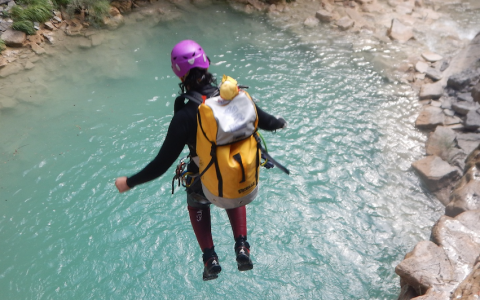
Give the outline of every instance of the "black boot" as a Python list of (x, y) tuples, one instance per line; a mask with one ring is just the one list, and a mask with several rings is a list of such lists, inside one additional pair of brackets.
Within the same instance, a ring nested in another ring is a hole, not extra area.
[(236, 240), (235, 247), (236, 259), (239, 271), (245, 271), (250, 270), (253, 268), (253, 264), (250, 258), (250, 246), (248, 242), (246, 241), (246, 237), (243, 236), (239, 236)]
[(214, 250), (214, 246), (210, 249), (204, 249), (203, 258), (204, 265), (203, 280), (206, 281), (218, 278), (218, 275), (221, 271), (222, 270), (218, 260), (218, 257)]

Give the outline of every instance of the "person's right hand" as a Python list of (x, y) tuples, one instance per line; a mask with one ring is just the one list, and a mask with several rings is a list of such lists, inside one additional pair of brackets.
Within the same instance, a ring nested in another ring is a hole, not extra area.
[(125, 176), (121, 177), (119, 177), (115, 180), (115, 184), (119, 192), (122, 193), (127, 191), (131, 189), (130, 188), (127, 184), (127, 177)]

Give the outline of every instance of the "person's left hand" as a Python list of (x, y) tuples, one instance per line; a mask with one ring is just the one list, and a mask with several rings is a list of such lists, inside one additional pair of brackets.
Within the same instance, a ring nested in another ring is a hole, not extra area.
[(127, 191), (131, 189), (130, 188), (127, 184), (127, 177), (125, 176), (121, 177), (120, 177), (115, 180), (115, 184), (119, 192), (122, 193)]

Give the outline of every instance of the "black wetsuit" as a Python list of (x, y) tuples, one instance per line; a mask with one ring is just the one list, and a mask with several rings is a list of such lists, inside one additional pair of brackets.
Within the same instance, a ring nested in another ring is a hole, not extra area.
[[(176, 101), (175, 106), (175, 113), (169, 126), (168, 131), (162, 146), (156, 157), (146, 166), (141, 171), (127, 179), (127, 185), (131, 188), (137, 185), (150, 181), (159, 177), (165, 173), (168, 169), (177, 159), (183, 150), (185, 145), (188, 145), (191, 155), (196, 157), (196, 140), (198, 104), (195, 103), (190, 100), (183, 105), (182, 101)], [(285, 124), (284, 119), (278, 119), (257, 107), (258, 121), (258, 127), (261, 129), (271, 131), (282, 128)], [(218, 90), (215, 86), (207, 86), (198, 92), (208, 97)], [(195, 165), (189, 164), (189, 171), (194, 171)]]

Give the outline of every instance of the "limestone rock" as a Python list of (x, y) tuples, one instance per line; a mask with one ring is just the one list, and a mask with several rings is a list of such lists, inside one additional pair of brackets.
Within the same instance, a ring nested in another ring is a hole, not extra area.
[(406, 43), (409, 39), (413, 38), (413, 31), (412, 27), (404, 25), (397, 19), (393, 19), (391, 25), (390, 29), (388, 31), (388, 36), (393, 40), (395, 40), (401, 43)]
[(480, 174), (480, 170), (478, 170), (476, 165), (468, 170), (457, 186), (452, 193), (450, 197), (450, 201), (446, 207), (445, 212), (446, 216), (454, 217), (464, 212), (472, 210), (476, 210), (480, 209), (480, 182), (476, 179)]
[(414, 298), (414, 300), (450, 300), (450, 293), (448, 292), (440, 292), (436, 291), (432, 288), (431, 288), (424, 294), (426, 295), (419, 296)]
[(457, 102), (452, 104), (452, 109), (457, 113), (461, 115), (467, 115), (470, 111), (475, 109), (474, 105), (472, 103), (466, 102)]
[(437, 126), (434, 132), (430, 133), (427, 140), (426, 145), (426, 155), (435, 155), (441, 158), (446, 161), (449, 161), (449, 154), (452, 149), (456, 147), (456, 135), (454, 131), (446, 127), (441, 126)]
[(457, 288), (453, 294), (451, 299), (472, 299), (479, 298), (480, 292), (480, 261), (475, 266), (472, 271), (469, 275)]
[(442, 109), (441, 108), (427, 105), (423, 107), (423, 108), (416, 120), (415, 124), (415, 128), (416, 127), (423, 130), (429, 130), (433, 129), (439, 125), (443, 125), (445, 116)]
[(16, 63), (11, 63), (4, 67), (5, 68), (0, 69), (0, 78), (8, 77), (9, 76), (17, 73), (23, 70), (24, 68), (20, 64)]
[(321, 22), (325, 22), (327, 23), (332, 21), (333, 19), (333, 14), (328, 11), (323, 9), (316, 11), (316, 18), (320, 20)]
[(473, 97), (473, 101), (480, 103), (480, 82), (473, 87), (473, 88), (471, 92), (471, 96)]
[(46, 53), (45, 49), (41, 47), (35, 43), (31, 43), (30, 46), (33, 52), (34, 52), (38, 55), (40, 55)]
[(433, 68), (429, 67), (430, 68), (427, 68), (426, 72), (425, 72), (428, 77), (435, 81), (442, 79), (442, 73), (437, 70)]
[(467, 114), (465, 120), (464, 125), (467, 130), (475, 130), (479, 128), (480, 128), (480, 114), (475, 110), (470, 110)]
[(480, 210), (467, 211), (458, 215), (454, 218), (444, 215), (437, 221), (432, 230), (431, 241), (443, 248), (451, 264), (456, 266), (454, 273), (453, 280), (459, 283), (470, 273), (476, 261), (480, 254)]
[(33, 69), (35, 66), (32, 62), (28, 61), (25, 63), (25, 69), (28, 70)]
[(432, 288), (436, 291), (441, 292), (452, 286), (451, 281), (455, 279), (453, 266), (449, 263), (448, 258), (443, 249), (432, 242), (428, 241), (421, 241), (414, 247), (413, 251), (407, 254), (404, 259), (395, 269), (395, 271), (405, 282), (416, 290), (417, 294), (422, 295), (426, 293), (428, 289)]
[(348, 17), (346, 16), (344, 16), (336, 22), (336, 25), (342, 30), (347, 30), (353, 27), (354, 25), (354, 21)]
[(312, 28), (313, 27), (317, 26), (319, 23), (320, 22), (318, 18), (315, 17), (311, 17), (311, 16), (307, 18), (304, 22), (304, 26)]
[(433, 156), (428, 156), (420, 160), (413, 162), (412, 166), (428, 189), (429, 191), (434, 192), (439, 191), (443, 189), (451, 189), (456, 182), (460, 179), (461, 175), (460, 170), (456, 167), (452, 166), (438, 156), (432, 155)]
[(480, 142), (480, 133), (467, 133), (457, 132), (456, 137), (458, 145), (465, 153), (470, 154), (479, 146)]
[(91, 42), (92, 46), (96, 47), (97, 46), (101, 45), (104, 39), (104, 36), (101, 34), (95, 34), (91, 36)]
[(415, 68), (418, 72), (422, 73), (426, 73), (427, 69), (428, 71), (429, 66), (426, 62), (420, 61), (419, 61), (415, 64)]
[(420, 99), (437, 99), (441, 97), (443, 95), (444, 89), (440, 81), (436, 83), (428, 84), (424, 84), (421, 88), (420, 93), (419, 95)]
[(446, 85), (458, 91), (462, 91), (470, 85), (470, 83), (476, 81), (480, 76), (480, 75), (479, 71), (471, 68), (455, 74), (449, 77)]
[(435, 53), (428, 51), (426, 51), (421, 54), (424, 59), (428, 61), (433, 62), (439, 61), (443, 59), (443, 57)]
[(80, 38), (78, 42), (78, 46), (83, 49), (87, 49), (92, 47), (92, 41), (86, 38)]
[(56, 29), (54, 25), (50, 22), (45, 22), (44, 24), (45, 28), (51, 31), (55, 30)]
[(4, 41), (6, 46), (13, 47), (22, 47), (24, 42), (25, 42), (27, 37), (25, 33), (23, 32), (11, 29), (7, 29), (6, 31), (2, 33), (0, 38)]
[(6, 59), (4, 57), (0, 56), (0, 69), (6, 66), (8, 63)]

